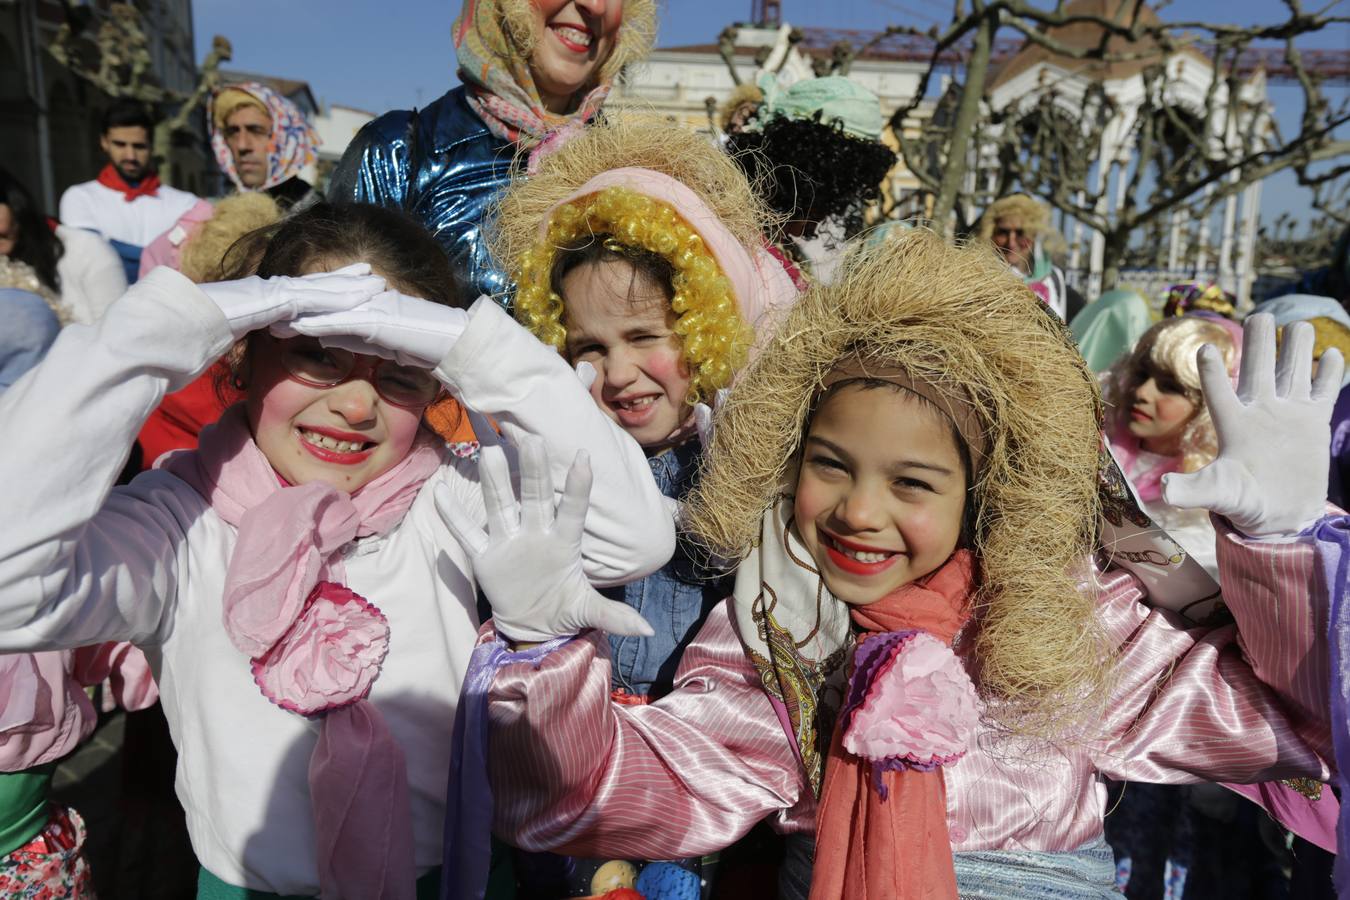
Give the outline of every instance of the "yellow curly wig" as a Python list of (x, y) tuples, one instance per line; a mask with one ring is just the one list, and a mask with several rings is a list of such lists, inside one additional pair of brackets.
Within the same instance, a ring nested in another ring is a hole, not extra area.
[(795, 304), (762, 352), (741, 375), (719, 411), (704, 476), (686, 505), (685, 524), (715, 553), (733, 559), (747, 552), (759, 535), (762, 515), (795, 483), (796, 462), (814, 398), (823, 379), (840, 360), (854, 353), (968, 395), (987, 436), (987, 453), (969, 491), (970, 546), (978, 561), (975, 626), (969, 636), (979, 660), (982, 691), (993, 700), (989, 715), (1013, 732), (1030, 735), (1062, 734), (1072, 712), (1091, 714), (1084, 698), (1102, 698), (1113, 655), (1095, 615), (1095, 597), (1077, 583), (1096, 539), (1100, 402), (1094, 380), (1063, 327), (985, 245), (952, 247), (930, 231), (915, 229), (853, 251), (833, 284), (815, 288)]
[[(649, 54), (655, 41), (657, 22), (656, 0), (623, 0), (623, 16), (614, 50), (600, 70), (599, 77), (600, 82), (612, 81), (627, 66), (643, 59)], [(529, 58), (537, 39), (535, 0), (497, 0), (502, 28), (519, 50), (522, 58)]]
[[(599, 173), (630, 166), (654, 170), (675, 179), (694, 192), (748, 252), (757, 250), (772, 219), (737, 166), (705, 138), (654, 116), (630, 115), (587, 127), (541, 161), (534, 176), (513, 182), (497, 201), (490, 238), (493, 255), (511, 271), (517, 288), (514, 305), (517, 318), (543, 341), (563, 350), (566, 338), (564, 302), (553, 288), (553, 274), (560, 252), (583, 246), (601, 236), (625, 246), (653, 252), (669, 260), (674, 269), (672, 309), (691, 376), (690, 403), (711, 398), (744, 363), (754, 334), (739, 312), (733, 288), (697, 232), (670, 205), (627, 188), (611, 187), (557, 206)], [(539, 225), (550, 216), (545, 239), (539, 238)]]

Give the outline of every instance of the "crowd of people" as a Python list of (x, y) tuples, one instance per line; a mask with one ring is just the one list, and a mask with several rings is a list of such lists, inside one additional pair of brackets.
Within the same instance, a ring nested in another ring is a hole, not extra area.
[[(604, 109), (613, 82), (652, 48), (655, 0), (465, 0), (453, 30), (461, 84), (423, 109), (386, 112), (359, 132), (325, 186), (311, 184), (317, 135), (293, 103), (257, 81), (221, 87), (206, 111), (211, 145), (230, 192), (208, 201), (160, 183), (151, 155), (151, 113), (119, 100), (102, 117), (103, 171), (64, 192), (56, 220), (0, 169), (0, 421), (16, 439), (0, 461), (10, 523), (0, 539), (0, 895), (49, 898), (106, 896), (355, 900), (602, 897), (617, 900), (1335, 896), (1341, 771), (1349, 762), (1350, 377), (1350, 267), (1345, 240), (1317, 290), (1242, 309), (1219, 285), (1186, 282), (1157, 297), (1122, 286), (1087, 302), (1060, 267), (1048, 206), (1020, 193), (991, 204), (970, 236), (951, 242), (915, 221), (877, 227), (868, 213), (892, 164), (877, 96), (843, 75), (741, 86), (721, 111), (712, 137), (648, 114)], [(170, 883), (157, 894), (91, 870), (84, 818), (52, 795), (55, 767), (110, 717), (125, 717), (127, 777)]]

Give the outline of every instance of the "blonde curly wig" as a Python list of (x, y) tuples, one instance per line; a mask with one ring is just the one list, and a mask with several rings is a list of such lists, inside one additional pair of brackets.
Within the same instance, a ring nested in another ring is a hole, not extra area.
[(992, 244), (992, 238), (997, 219), (1005, 217), (1018, 217), (1026, 234), (1033, 239), (1039, 239), (1045, 252), (1054, 257), (1067, 249), (1063, 238), (1052, 226), (1049, 206), (1026, 194), (1007, 195), (995, 201), (985, 210), (978, 223), (978, 236), (981, 241)]
[(1181, 472), (1193, 472), (1212, 462), (1218, 452), (1216, 432), (1204, 401), (1196, 355), (1201, 346), (1209, 342), (1220, 350), (1230, 377), (1236, 373), (1240, 349), (1231, 331), (1217, 322), (1196, 316), (1183, 316), (1158, 322), (1140, 338), (1133, 351), (1109, 369), (1104, 379), (1103, 393), (1108, 409), (1109, 433), (1115, 434), (1124, 428), (1134, 401), (1134, 392), (1147, 377), (1144, 373), (1148, 365), (1174, 377), (1198, 412), (1185, 425), (1181, 438), (1182, 461)]
[[(599, 72), (599, 81), (605, 82), (614, 80), (624, 68), (643, 59), (650, 53), (655, 41), (657, 22), (656, 0), (623, 0), (623, 16), (614, 50)], [(536, 24), (537, 11), (534, 0), (497, 0), (503, 30), (517, 47), (522, 58), (528, 59), (532, 53), (537, 39)]]
[[(517, 318), (543, 341), (563, 350), (566, 338), (564, 301), (554, 288), (554, 272), (561, 255), (600, 239), (660, 255), (674, 267), (671, 308), (676, 316), (674, 331), (682, 337), (684, 358), (691, 371), (690, 403), (711, 398), (744, 363), (754, 334), (739, 312), (733, 288), (699, 234), (669, 204), (627, 188), (611, 187), (558, 206), (598, 174), (618, 168), (637, 167), (658, 171), (688, 186), (747, 251), (757, 250), (771, 218), (737, 166), (706, 139), (655, 116), (633, 115), (587, 127), (540, 161), (534, 176), (513, 182), (497, 201), (490, 238), (493, 255), (511, 271), (517, 288), (514, 305)], [(547, 234), (541, 241), (538, 229), (547, 216)]]
[(760, 533), (761, 517), (792, 484), (813, 398), (830, 370), (851, 354), (907, 370), (910, 375), (969, 398), (987, 436), (987, 451), (969, 491), (970, 545), (978, 561), (975, 625), (969, 636), (979, 661), (982, 690), (993, 699), (989, 715), (1013, 732), (1030, 735), (1060, 734), (1070, 711), (1084, 712), (1083, 698), (1103, 696), (1112, 654), (1095, 614), (1095, 597), (1077, 583), (1095, 540), (1100, 406), (1095, 383), (1063, 327), (985, 245), (953, 247), (928, 230), (912, 230), (854, 251), (833, 284), (815, 289), (797, 302), (760, 355), (739, 377), (719, 413), (704, 475), (686, 506), (685, 523), (716, 554), (735, 559), (747, 552)]

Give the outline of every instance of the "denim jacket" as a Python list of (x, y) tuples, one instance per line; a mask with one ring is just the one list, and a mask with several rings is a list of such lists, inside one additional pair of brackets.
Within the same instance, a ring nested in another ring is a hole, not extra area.
[(513, 177), (516, 146), (492, 134), (467, 103), (463, 86), (453, 89), (422, 110), (393, 110), (364, 125), (349, 145), (329, 181), (328, 196), (332, 202), (363, 202), (399, 209), (421, 222), (444, 248), (468, 300), (485, 293), (507, 306), (508, 277), (493, 260), (486, 246), (486, 216), (491, 202)]
[[(674, 556), (663, 568), (641, 580), (603, 591), (608, 598), (621, 600), (640, 612), (656, 632), (652, 637), (644, 638), (610, 635), (612, 687), (633, 694), (660, 697), (671, 690), (675, 673), (683, 652), (696, 635), (709, 612), (732, 591), (731, 576), (708, 571), (704, 558), (685, 536), (680, 536)], [(681, 501), (694, 485), (703, 451), (697, 438), (648, 459), (658, 486), (664, 495)]]

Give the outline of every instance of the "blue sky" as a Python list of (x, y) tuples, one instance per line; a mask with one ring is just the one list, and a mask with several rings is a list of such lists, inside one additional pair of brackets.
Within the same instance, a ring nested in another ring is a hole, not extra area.
[[(375, 111), (427, 104), (456, 83), (450, 31), (460, 0), (193, 0), (198, 58), (204, 57), (214, 33), (229, 37), (234, 49), (233, 68), (308, 81), (319, 100)], [(949, 3), (921, 0), (782, 0), (783, 18), (795, 24), (868, 29), (893, 24), (931, 25)], [(751, 0), (663, 0), (658, 46), (713, 42), (724, 25), (750, 17)], [(1285, 8), (1274, 0), (1176, 0), (1160, 12), (1165, 19), (1251, 23), (1275, 20)], [(1291, 178), (1268, 181), (1263, 213), (1272, 214), (1286, 208), (1297, 212), (1308, 203), (1305, 193), (1294, 189)], [(1294, 130), (1301, 110), (1296, 90), (1276, 87), (1271, 93), (1284, 131)], [(1350, 27), (1341, 27), (1306, 43), (1311, 46), (1350, 48)], [(1350, 0), (1340, 0), (1340, 13), (1350, 16)], [(1332, 96), (1344, 98), (1348, 91), (1342, 86)], [(1309, 9), (1320, 5), (1314, 0), (1304, 0)]]

